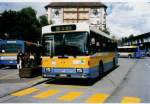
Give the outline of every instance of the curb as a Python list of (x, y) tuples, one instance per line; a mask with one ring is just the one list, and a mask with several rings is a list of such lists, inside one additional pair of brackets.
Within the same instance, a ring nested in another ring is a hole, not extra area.
[[(136, 65), (138, 61), (137, 59), (134, 63), (123, 76), (119, 83), (115, 86), (117, 87), (113, 87), (115, 88), (113, 89), (111, 94), (110, 95), (106, 100), (106, 103), (111, 97), (112, 96), (113, 96), (124, 82), (125, 80), (126, 82), (127, 77), (135, 66), (135, 63)], [(109, 76), (109, 75), (108, 74), (108, 76)]]

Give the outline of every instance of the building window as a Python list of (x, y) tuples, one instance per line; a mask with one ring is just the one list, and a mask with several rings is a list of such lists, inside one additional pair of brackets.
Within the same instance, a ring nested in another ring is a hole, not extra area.
[(61, 15), (61, 9), (57, 9), (59, 8), (56, 9), (52, 9), (52, 17), (55, 18), (59, 18)]
[(91, 14), (90, 12), (91, 17), (95, 18), (100, 17), (100, 9), (91, 9)]

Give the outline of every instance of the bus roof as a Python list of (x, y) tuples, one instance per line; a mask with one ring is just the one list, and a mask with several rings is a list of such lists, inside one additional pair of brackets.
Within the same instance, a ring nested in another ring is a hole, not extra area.
[(113, 38), (109, 35), (93, 27), (90, 27), (90, 30), (96, 33), (101, 35), (110, 39), (111, 39)]
[[(49, 25), (42, 27), (42, 34), (55, 33), (60, 32), (64, 33), (62, 32), (72, 32), (75, 31), (73, 32), (81, 31), (85, 31), (90, 32), (89, 29), (90, 31), (89, 26), (87, 23), (62, 23), (64, 24), (59, 24)], [(57, 31), (53, 32), (51, 29), (51, 27), (58, 26), (68, 26), (69, 25), (76, 25), (76, 29), (75, 30), (67, 31)]]
[[(90, 27), (90, 25), (86, 23), (62, 23), (64, 24), (59, 24), (49, 25), (42, 27), (42, 35), (45, 34), (52, 33), (63, 32), (61, 33), (66, 32), (78, 32), (85, 31), (90, 33), (91, 30), (93, 32), (99, 34), (107, 38), (112, 39), (111, 36), (110, 36), (107, 34), (101, 31), (96, 28), (92, 27)], [(50, 29), (54, 26), (68, 26), (69, 25), (76, 25), (76, 29), (75, 30), (67, 31), (56, 31), (54, 32)]]
[(137, 48), (139, 46), (119, 46), (121, 47), (117, 47), (120, 48)]

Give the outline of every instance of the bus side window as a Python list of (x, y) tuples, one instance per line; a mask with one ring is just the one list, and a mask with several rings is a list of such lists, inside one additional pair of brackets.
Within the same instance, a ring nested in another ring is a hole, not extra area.
[(96, 53), (96, 49), (95, 38), (93, 36), (90, 41), (90, 46), (91, 52), (90, 53), (92, 54)]

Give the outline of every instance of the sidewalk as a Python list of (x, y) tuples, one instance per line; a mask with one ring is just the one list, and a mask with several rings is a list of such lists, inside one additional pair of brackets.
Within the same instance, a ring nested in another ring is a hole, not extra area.
[(42, 78), (41, 76), (33, 78), (19, 78), (18, 73), (17, 69), (16, 71), (15, 69), (14, 73), (9, 73), (8, 75), (8, 72), (6, 76), (6, 74), (0, 77), (0, 98), (8, 95), (11, 93), (13, 93), (20, 90), (30, 87), (31, 87), (35, 85), (39, 84), (47, 80), (47, 79)]

